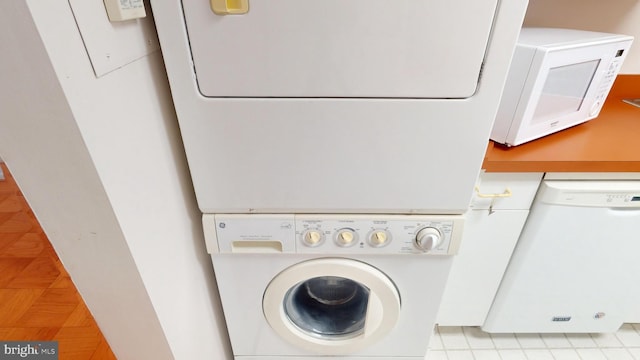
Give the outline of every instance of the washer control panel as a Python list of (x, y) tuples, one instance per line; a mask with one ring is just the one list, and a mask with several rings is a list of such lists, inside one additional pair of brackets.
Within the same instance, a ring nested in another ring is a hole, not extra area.
[(451, 255), (456, 254), (462, 233), (463, 216), (459, 215), (323, 215), (273, 215), (205, 214), (203, 220), (209, 253), (297, 253), (320, 254), (418, 254)]

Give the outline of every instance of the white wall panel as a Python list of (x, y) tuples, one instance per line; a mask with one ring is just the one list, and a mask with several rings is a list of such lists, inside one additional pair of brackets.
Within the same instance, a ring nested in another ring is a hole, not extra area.
[[(16, 176), (35, 212), (119, 359), (227, 359), (230, 355), (210, 259), (205, 250), (200, 222), (160, 53), (148, 54), (148, 46), (137, 41), (147, 30), (131, 27), (138, 35), (110, 44), (108, 40), (96, 40), (100, 46), (107, 44), (128, 54), (131, 48), (144, 55), (132, 61), (122, 61), (115, 70), (97, 78), (76, 21), (103, 28), (109, 25), (106, 15), (100, 13), (74, 14), (67, 0), (29, 1), (12, 0), (0, 2), (0, 44), (3, 51), (11, 46), (21, 51), (6, 51), (12, 55), (0, 57), (0, 129), (0, 151)], [(91, 0), (101, 6), (102, 0)]]
[(109, 22), (103, 1), (99, 0), (68, 0), (73, 12), (76, 22), (96, 76), (99, 77), (128, 64), (159, 49), (159, 45), (155, 31), (154, 25), (149, 11), (147, 11), (147, 17), (119, 22)]
[(0, 2), (0, 47), (4, 54), (0, 60), (0, 151), (39, 221), (118, 358), (123, 359), (172, 359), (167, 342), (113, 209), (85, 145), (69, 105), (64, 95), (25, 2), (18, 0)]

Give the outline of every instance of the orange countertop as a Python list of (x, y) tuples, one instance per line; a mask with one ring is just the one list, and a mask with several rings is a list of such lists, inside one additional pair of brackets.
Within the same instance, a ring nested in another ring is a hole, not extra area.
[(482, 168), (489, 172), (640, 172), (640, 109), (621, 101), (626, 98), (640, 98), (640, 75), (619, 75), (598, 117), (587, 122), (545, 137), (511, 148), (490, 141)]

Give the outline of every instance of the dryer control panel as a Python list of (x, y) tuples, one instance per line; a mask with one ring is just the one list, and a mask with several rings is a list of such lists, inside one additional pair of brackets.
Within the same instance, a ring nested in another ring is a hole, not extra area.
[(291, 253), (324, 254), (415, 254), (452, 255), (457, 253), (463, 226), (463, 215), (341, 215), (281, 214), (275, 215), (203, 214), (203, 223), (209, 253)]

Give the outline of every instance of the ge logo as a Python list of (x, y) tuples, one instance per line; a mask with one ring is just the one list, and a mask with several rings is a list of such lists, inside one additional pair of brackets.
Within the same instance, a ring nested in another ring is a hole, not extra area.
[(227, 225), (223, 222), (221, 222), (220, 224), (219, 222), (219, 227), (224, 229), (226, 226)]

